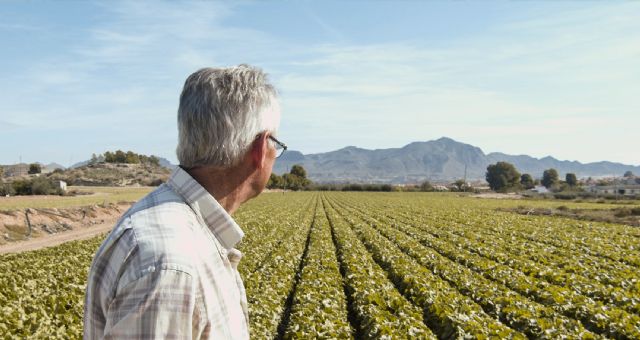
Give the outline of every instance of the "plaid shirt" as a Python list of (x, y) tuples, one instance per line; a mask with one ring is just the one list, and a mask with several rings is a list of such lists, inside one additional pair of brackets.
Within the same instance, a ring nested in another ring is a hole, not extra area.
[(84, 339), (108, 338), (245, 339), (249, 338), (247, 304), (244, 287), (236, 266), (243, 254), (233, 248), (245, 235), (232, 218), (207, 191), (182, 169), (178, 168), (167, 182), (135, 204), (123, 216), (100, 247), (93, 260), (87, 284), (84, 311)]

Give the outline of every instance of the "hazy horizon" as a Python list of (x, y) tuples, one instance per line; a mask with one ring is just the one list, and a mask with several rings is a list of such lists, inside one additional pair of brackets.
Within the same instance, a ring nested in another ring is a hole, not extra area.
[[(438, 140), (442, 138), (450, 138), (446, 136), (442, 136), (431, 140), (415, 141), (399, 146), (394, 146), (387, 148), (363, 148), (356, 145), (346, 145), (337, 149), (319, 152), (307, 153), (302, 152), (305, 156), (308, 155), (318, 154), (335, 151), (349, 147), (355, 147), (360, 149), (371, 150), (369, 151), (384, 149), (398, 149), (412, 143), (421, 143)], [(68, 168), (78, 163), (90, 160), (91, 156), (90, 154), (87, 158), (76, 161), (72, 164), (65, 164), (55, 161), (47, 162), (35, 161), (37, 162), (46, 165), (54, 163), (61, 165)], [(547, 157), (551, 157), (559, 161), (576, 161), (578, 160), (564, 159), (560, 159), (551, 155), (540, 157), (536, 157), (524, 154), (508, 154), (512, 156), (528, 156), (540, 159)], [(155, 155), (163, 158), (171, 162), (172, 164), (177, 165), (177, 161), (159, 155)], [(504, 153), (499, 151), (494, 151), (488, 152), (480, 148), (485, 155), (493, 153)], [(456, 142), (478, 147), (470, 143), (453, 139)], [(609, 160), (600, 160), (602, 161), (588, 162), (579, 162), (583, 164), (602, 162), (606, 162)], [(636, 167), (640, 165), (640, 164), (635, 164), (619, 163), (622, 164)], [(125, 152), (130, 151), (137, 153), (140, 153), (135, 150), (119, 149)], [(300, 150), (290, 149), (286, 152), (301, 152)], [(111, 150), (104, 150), (107, 151), (116, 151), (118, 148)], [(99, 155), (104, 153), (95, 153)], [(616, 164), (620, 162), (612, 162)], [(152, 154), (147, 155), (151, 156)]]

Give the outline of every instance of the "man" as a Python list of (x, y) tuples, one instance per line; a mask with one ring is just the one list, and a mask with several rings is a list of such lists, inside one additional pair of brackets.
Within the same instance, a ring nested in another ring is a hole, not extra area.
[(197, 71), (186, 80), (180, 99), (178, 114), (179, 139), (177, 153), (180, 164), (166, 183), (135, 204), (124, 214), (98, 251), (91, 266), (86, 293), (84, 317), (84, 337), (90, 339), (104, 338), (245, 339), (249, 337), (248, 328), (247, 302), (243, 285), (236, 268), (242, 254), (234, 248), (244, 234), (231, 215), (242, 203), (259, 194), (268, 181), (275, 159), (286, 147), (274, 137), (279, 125), (280, 111), (275, 89), (261, 70), (247, 65), (218, 69), (208, 68)]

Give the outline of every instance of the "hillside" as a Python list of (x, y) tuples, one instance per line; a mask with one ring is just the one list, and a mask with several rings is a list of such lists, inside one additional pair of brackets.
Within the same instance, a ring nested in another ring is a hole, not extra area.
[(134, 185), (147, 186), (156, 186), (166, 181), (172, 171), (165, 167), (146, 163), (146, 164), (105, 163), (98, 163), (92, 165), (90, 164), (69, 169), (51, 174), (50, 178), (56, 180), (63, 180), (69, 185), (98, 186), (130, 186)]
[(446, 181), (463, 178), (466, 170), (466, 176), (469, 180), (484, 179), (487, 166), (498, 161), (506, 161), (514, 164), (521, 173), (530, 173), (534, 178), (540, 177), (545, 169), (556, 168), (562, 177), (567, 172), (576, 173), (577, 177), (622, 175), (627, 170), (640, 174), (640, 167), (609, 162), (601, 162), (584, 164), (576, 161), (561, 161), (549, 156), (539, 159), (525, 155), (514, 156), (501, 153), (485, 154), (480, 148), (444, 137), (436, 140), (423, 142), (414, 142), (400, 148), (381, 149), (371, 150), (350, 146), (330, 152), (305, 155), (297, 151), (285, 152), (274, 166), (274, 172), (278, 174), (285, 173), (293, 164), (302, 164), (307, 171), (309, 178), (316, 182), (370, 182), (399, 184), (420, 182), (427, 179), (434, 181)]

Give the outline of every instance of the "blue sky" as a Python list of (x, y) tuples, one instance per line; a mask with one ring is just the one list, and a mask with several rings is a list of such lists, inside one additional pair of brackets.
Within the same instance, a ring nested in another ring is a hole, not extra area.
[(119, 149), (159, 155), (175, 162), (177, 101), (184, 79), (200, 67), (251, 63), (267, 71), (282, 96), (283, 116), (279, 137), (293, 149), (308, 153), (329, 151), (351, 145), (367, 148), (389, 148), (445, 136), (480, 147), (485, 153), (500, 152), (589, 162), (606, 160), (639, 165), (640, 84), (640, 2), (464, 2), (379, 1), (315, 2), (306, 1), (258, 2), (1, 2), (0, 7), (0, 149), (0, 164), (36, 161), (69, 165), (105, 151)]

